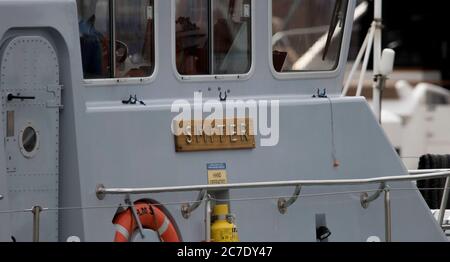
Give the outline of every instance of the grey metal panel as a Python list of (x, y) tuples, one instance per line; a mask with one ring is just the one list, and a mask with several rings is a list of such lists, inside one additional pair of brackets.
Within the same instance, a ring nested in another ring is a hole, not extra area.
[[(60, 63), (62, 67), (61, 74), (61, 82), (66, 88), (62, 97), (65, 107), (61, 114), (61, 124), (62, 142), (60, 155), (61, 168), (65, 176), (60, 179), (61, 186), (60, 201), (61, 206), (81, 206), (81, 194), (85, 192), (80, 189), (80, 185), (77, 134), (80, 134), (78, 122), (79, 117), (84, 111), (83, 98), (81, 86), (82, 73), (80, 49), (78, 32), (77, 11), (75, 0), (55, 0), (33, 1), (24, 0), (12, 1), (0, 0), (0, 21), (0, 36), (4, 39), (24, 35), (35, 35), (40, 34), (50, 41), (56, 47)], [(64, 240), (72, 234), (79, 236), (84, 240), (83, 220), (80, 210), (60, 212), (60, 224), (68, 226), (60, 228), (60, 240)]]
[[(407, 174), (406, 170), (377, 123), (365, 101), (361, 99), (334, 99), (337, 156), (342, 165), (334, 170), (331, 156), (330, 109), (328, 100), (308, 100), (291, 98), (290, 102), (281, 103), (280, 144), (272, 148), (259, 148), (251, 151), (216, 152), (177, 154), (174, 150), (173, 138), (168, 127), (171, 117), (167, 105), (154, 106), (146, 112), (118, 112), (112, 107), (110, 112), (90, 113), (86, 127), (92, 128), (90, 146), (85, 152), (90, 161), (86, 163), (91, 175), (84, 186), (106, 182), (109, 187), (175, 186), (206, 184), (206, 163), (227, 162), (230, 183), (273, 181), (277, 180), (366, 178)], [(379, 200), (367, 210), (361, 209), (359, 193), (336, 196), (313, 198), (300, 198), (285, 217), (279, 214), (276, 203), (279, 196), (289, 196), (293, 189), (233, 190), (230, 194), (232, 198), (273, 197), (273, 200), (245, 201), (232, 202), (231, 207), (237, 216), (237, 222), (240, 226), (240, 236), (243, 241), (314, 241), (315, 214), (326, 214), (328, 223), (333, 232), (332, 241), (364, 241), (372, 235), (384, 236), (384, 216), (383, 201)], [(393, 192), (394, 234), (394, 241), (440, 241), (445, 239), (417, 191)], [(180, 223), (185, 240), (199, 241), (203, 235), (202, 231), (192, 231), (192, 227), (202, 230), (200, 226), (203, 220), (201, 210), (187, 222), (181, 217), (179, 206), (170, 206), (171, 210)], [(98, 219), (87, 227), (105, 232), (99, 235), (88, 233), (87, 237), (99, 241), (113, 229), (109, 221), (115, 210), (110, 210), (109, 214), (92, 211), (86, 212), (86, 221)], [(305, 188), (301, 194), (310, 194), (367, 190), (377, 187), (356, 187)], [(141, 197), (152, 197), (163, 203), (169, 203), (195, 200), (195, 194), (164, 194)], [(86, 200), (89, 205), (113, 205), (122, 202), (120, 197), (109, 197), (103, 202), (97, 201), (92, 191)], [(415, 188), (409, 183), (401, 183), (394, 188)], [(422, 225), (416, 230), (406, 230), (413, 225)]]
[[(6, 157), (4, 143), (4, 139), (0, 139), (0, 194), (3, 198), (0, 201), (0, 211), (4, 211), (9, 210), (9, 206), (8, 202), (9, 200), (7, 184), (6, 169)], [(2, 242), (11, 241), (10, 237), (11, 235), (10, 227), (2, 226), (0, 229), (0, 241)], [(8, 225), (10, 222), (10, 215), (5, 213), (0, 213), (0, 225)], [(0, 137), (3, 138), (5, 135), (4, 129), (5, 121), (2, 117), (0, 132)]]
[[(10, 210), (17, 210), (30, 209), (34, 206), (44, 206), (50, 208), (58, 208), (59, 148), (59, 107), (54, 107), (52, 103), (60, 101), (59, 70), (58, 60), (54, 48), (46, 39), (39, 36), (17, 36), (5, 42), (1, 53), (0, 68), (1, 77), (0, 86), (3, 99), (2, 115), (4, 119), (7, 111), (14, 112), (14, 122), (15, 132), (14, 136), (5, 138), (6, 158), (8, 168), (7, 173), (7, 182)], [(28, 213), (12, 213), (11, 218), (11, 233), (19, 241), (31, 241), (32, 225), (32, 214)], [(40, 238), (44, 241), (58, 241), (58, 214), (53, 212), (43, 215), (41, 222), (42, 233)], [(32, 151), (25, 149), (22, 143), (24, 132), (27, 128), (31, 128), (35, 131), (36, 145)], [(26, 96), (34, 99), (26, 100), (18, 99), (7, 101), (8, 95)]]

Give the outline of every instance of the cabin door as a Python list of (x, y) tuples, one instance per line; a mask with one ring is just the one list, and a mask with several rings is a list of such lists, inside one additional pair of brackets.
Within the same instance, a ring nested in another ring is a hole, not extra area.
[[(9, 210), (25, 210), (37, 206), (47, 209), (42, 212), (40, 218), (40, 241), (58, 241), (58, 211), (59, 145), (59, 117), (61, 106), (61, 91), (58, 59), (56, 51), (50, 42), (41, 36), (18, 36), (7, 40), (0, 46), (0, 89), (2, 101), (1, 116), (5, 135), (6, 169), (8, 194), (5, 200), (9, 202)], [(1, 225), (10, 227), (12, 237), (19, 242), (27, 242), (32, 241), (33, 233), (33, 214), (29, 212), (17, 212), (10, 215), (10, 225)]]

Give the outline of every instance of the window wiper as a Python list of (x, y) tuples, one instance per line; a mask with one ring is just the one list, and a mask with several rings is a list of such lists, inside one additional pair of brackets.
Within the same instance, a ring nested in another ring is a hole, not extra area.
[(343, 17), (341, 13), (341, 9), (343, 0), (336, 0), (332, 17), (327, 37), (326, 45), (325, 46), (322, 60), (325, 60), (327, 55), (328, 55), (329, 50), (332, 40), (334, 34), (336, 30), (338, 23), (342, 22)]

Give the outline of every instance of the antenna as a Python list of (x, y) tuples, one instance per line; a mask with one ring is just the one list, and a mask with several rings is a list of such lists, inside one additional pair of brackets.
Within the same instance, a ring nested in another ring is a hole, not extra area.
[(381, 123), (382, 97), (386, 81), (389, 75), (392, 73), (395, 59), (395, 52), (391, 49), (385, 49), (382, 54), (382, 31), (383, 27), (382, 20), (382, 0), (374, 0), (374, 19), (356, 59), (343, 90), (343, 96), (347, 95), (350, 85), (352, 79), (363, 58), (364, 57), (357, 90), (356, 96), (361, 96), (366, 73), (372, 48), (374, 49), (373, 56), (373, 110), (378, 121)]

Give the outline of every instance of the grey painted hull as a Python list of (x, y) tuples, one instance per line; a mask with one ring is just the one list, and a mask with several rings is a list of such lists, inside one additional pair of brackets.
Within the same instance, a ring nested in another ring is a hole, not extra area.
[[(36, 36), (47, 39), (57, 53), (59, 64), (60, 83), (64, 88), (61, 99), (65, 109), (60, 110), (58, 174), (58, 203), (48, 201), (15, 204), (8, 181), (6, 144), (0, 138), (0, 193), (6, 197), (0, 201), (0, 240), (9, 242), (12, 235), (20, 241), (31, 241), (32, 216), (29, 211), (11, 214), (11, 210), (30, 208), (36, 204), (53, 209), (43, 213), (42, 224), (50, 233), (41, 233), (43, 241), (64, 241), (71, 236), (77, 236), (83, 241), (113, 241), (115, 230), (112, 220), (119, 205), (124, 203), (124, 196), (107, 196), (103, 201), (96, 198), (96, 185), (102, 183), (109, 187), (156, 187), (207, 184), (207, 163), (227, 163), (229, 183), (370, 178), (400, 175), (406, 175), (407, 171), (375, 119), (366, 101), (361, 98), (340, 98), (339, 94), (349, 45), (352, 19), (348, 19), (339, 66), (331, 75), (306, 76), (300, 79), (277, 80), (269, 69), (269, 36), (267, 31), (268, 19), (268, 1), (255, 1), (255, 25), (263, 27), (253, 33), (256, 41), (253, 73), (250, 79), (244, 81), (208, 82), (180, 82), (173, 72), (171, 48), (159, 48), (158, 72), (153, 82), (146, 84), (118, 84), (87, 86), (83, 81), (75, 1), (62, 0), (33, 1), (29, 0), (11, 1), (0, 0), (0, 45), (17, 36)], [(299, 200), (283, 215), (278, 212), (277, 201), (280, 196), (291, 196), (294, 188), (281, 188), (250, 190), (233, 190), (229, 192), (231, 209), (236, 216), (240, 241), (316, 241), (316, 214), (325, 214), (328, 228), (333, 232), (330, 241), (365, 241), (373, 235), (383, 240), (385, 230), (383, 198), (377, 199), (367, 210), (361, 207), (360, 192), (377, 189), (377, 186), (349, 186), (345, 187), (305, 187)], [(194, 91), (202, 91), (205, 97), (218, 99), (218, 87), (231, 90), (230, 97), (234, 99), (280, 99), (280, 140), (278, 146), (265, 148), (259, 145), (253, 150), (224, 151), (189, 153), (176, 153), (170, 126), (174, 115), (169, 108), (176, 98), (192, 99)], [(445, 237), (413, 183), (392, 183), (392, 235), (394, 241), (444, 241)], [(165, 204), (177, 222), (185, 241), (203, 241), (205, 233), (203, 204), (189, 219), (182, 218), (180, 204), (197, 199), (197, 193), (165, 193), (160, 194), (134, 196), (134, 200), (150, 198)], [(158, 30), (158, 46), (163, 47), (172, 41), (170, 25), (166, 20), (170, 15), (173, 1), (157, 1), (159, 17)], [(318, 88), (327, 88), (333, 104), (335, 148), (340, 167), (333, 168), (330, 100), (311, 98)], [(125, 106), (120, 101), (131, 94), (136, 94), (146, 101), (147, 106)], [(30, 197), (40, 176), (30, 175), (22, 183), (28, 186)], [(6, 128), (3, 121), (0, 136), (5, 137)], [(354, 0), (347, 14), (352, 17)], [(49, 218), (50, 214), (57, 215), (58, 222)], [(39, 66), (50, 66), (38, 61)], [(22, 224), (13, 226), (13, 220)], [(3, 96), (2, 105), (6, 103)]]

